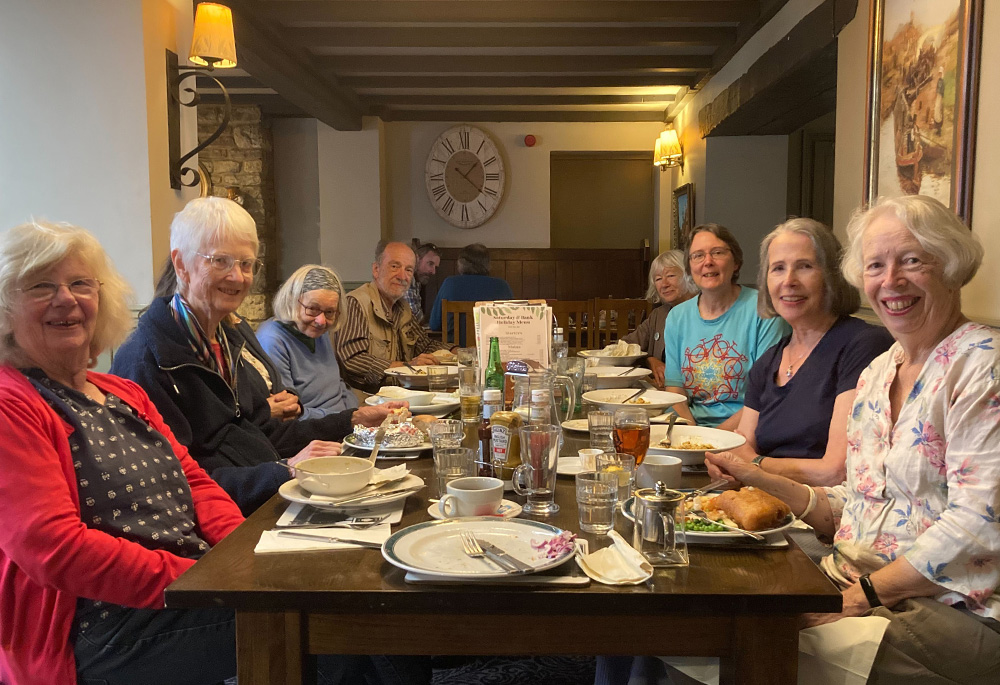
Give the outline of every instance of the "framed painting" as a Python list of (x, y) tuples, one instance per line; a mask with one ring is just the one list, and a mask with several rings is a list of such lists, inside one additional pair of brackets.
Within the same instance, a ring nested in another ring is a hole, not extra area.
[(868, 205), (881, 196), (895, 197), (907, 194), (921, 194), (934, 197), (957, 212), (969, 224), (971, 213), (979, 66), (982, 37), (983, 0), (872, 0), (870, 17), (867, 131), (868, 148), (865, 155), (864, 198)]
[(684, 250), (691, 231), (694, 225), (694, 204), (695, 200), (693, 184), (689, 183), (674, 189), (672, 200), (671, 248)]

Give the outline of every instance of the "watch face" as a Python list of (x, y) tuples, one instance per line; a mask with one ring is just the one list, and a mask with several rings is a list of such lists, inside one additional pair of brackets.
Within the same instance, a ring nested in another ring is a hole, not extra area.
[(485, 131), (473, 126), (463, 125), (451, 128), (436, 140), (429, 153), (425, 167), (425, 181), (429, 199), (439, 215), (454, 226), (465, 228), (473, 228), (483, 224), (494, 215), (502, 199), (505, 186), (505, 175), (502, 157), (496, 145)]

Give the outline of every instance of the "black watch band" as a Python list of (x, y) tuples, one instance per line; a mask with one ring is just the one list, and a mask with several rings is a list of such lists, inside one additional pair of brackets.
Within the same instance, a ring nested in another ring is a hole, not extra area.
[(765, 458), (767, 458), (766, 455), (758, 455), (753, 459), (751, 463), (759, 467), (762, 467), (762, 463)]
[(858, 581), (864, 593), (871, 608), (882, 606), (882, 604), (872, 584), (869, 573), (866, 573), (859, 577)]

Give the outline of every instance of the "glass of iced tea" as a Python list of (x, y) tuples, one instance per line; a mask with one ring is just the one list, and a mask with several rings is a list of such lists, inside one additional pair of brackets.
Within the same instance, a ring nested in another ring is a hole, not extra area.
[(650, 437), (650, 427), (648, 413), (643, 408), (623, 408), (615, 410), (613, 422), (613, 439), (616, 452), (634, 456), (636, 465), (641, 464), (649, 447)]

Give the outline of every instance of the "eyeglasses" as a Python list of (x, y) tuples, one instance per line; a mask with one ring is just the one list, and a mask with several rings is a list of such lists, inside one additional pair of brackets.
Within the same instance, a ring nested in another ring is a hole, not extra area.
[(97, 295), (102, 284), (98, 279), (84, 278), (75, 280), (69, 283), (56, 283), (43, 281), (27, 288), (18, 289), (31, 299), (38, 302), (44, 302), (52, 300), (62, 286), (66, 286), (70, 293), (76, 298), (91, 298)]
[(338, 309), (323, 309), (313, 306), (306, 306), (301, 300), (297, 302), (302, 306), (305, 313), (311, 317), (317, 317), (321, 314), (329, 321), (335, 320), (338, 314)]
[(210, 262), (211, 266), (217, 271), (227, 273), (233, 269), (234, 265), (239, 264), (240, 270), (245, 274), (251, 274), (256, 275), (260, 270), (264, 263), (259, 259), (253, 258), (247, 258), (239, 260), (230, 255), (210, 255), (199, 253), (195, 253)]
[(689, 261), (694, 264), (701, 264), (706, 258), (709, 254), (713, 260), (720, 260), (733, 252), (728, 248), (714, 248), (707, 253), (703, 252), (697, 252), (689, 254)]

